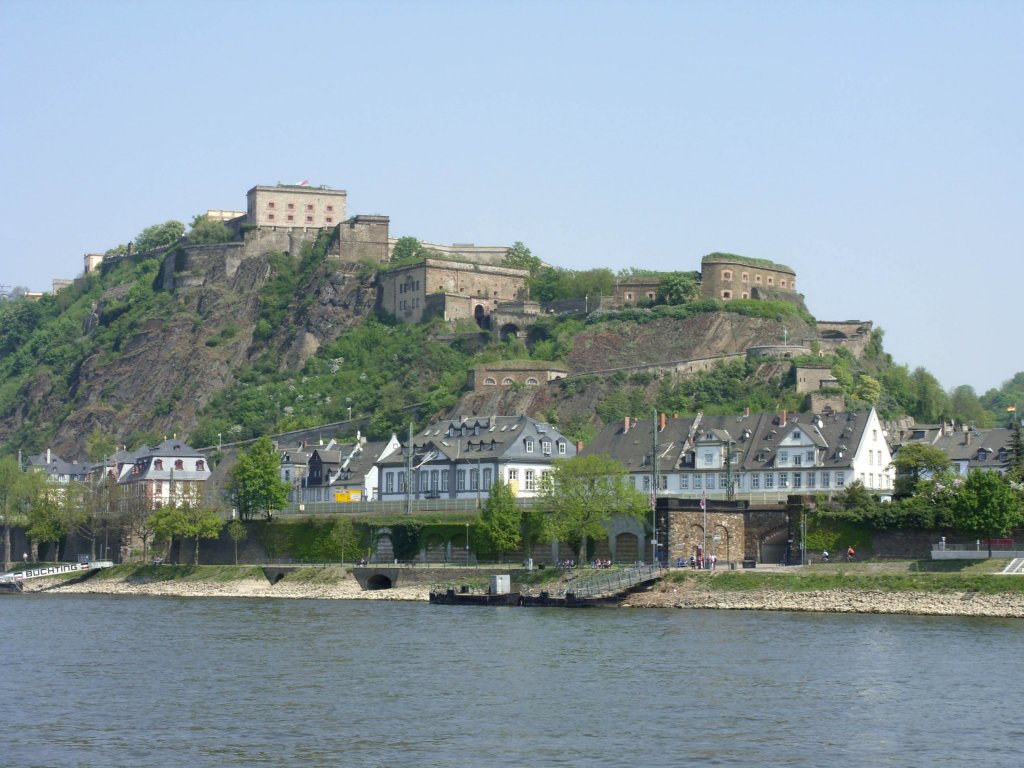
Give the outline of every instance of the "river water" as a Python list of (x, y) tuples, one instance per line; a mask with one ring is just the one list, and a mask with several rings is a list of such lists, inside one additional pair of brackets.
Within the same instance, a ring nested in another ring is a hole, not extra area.
[(32, 595), (0, 597), (4, 765), (27, 766), (476, 766), (823, 766), (1019, 765), (1024, 754), (1024, 624), (1021, 620), (717, 611), (452, 607), (382, 601), (249, 600)]

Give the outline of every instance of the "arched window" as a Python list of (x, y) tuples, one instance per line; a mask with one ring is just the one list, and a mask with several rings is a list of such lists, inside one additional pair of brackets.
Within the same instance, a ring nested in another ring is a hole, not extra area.
[(536, 386), (540, 383), (539, 382), (536, 378), (532, 377), (528, 377), (526, 381), (526, 385), (531, 386)]
[(787, 286), (787, 282), (785, 278), (781, 278), (780, 281), (780, 287), (782, 288), (786, 288)]
[(154, 461), (154, 469), (159, 471), (163, 470), (163, 463), (161, 459), (157, 459), (155, 460)]
[(496, 385), (496, 380), (492, 377), (486, 377), (483, 383), (486, 386), (491, 386)]
[(770, 276), (767, 279), (767, 285), (772, 286), (774, 285), (774, 278)]
[(200, 459), (196, 461), (196, 470), (199, 471), (204, 471), (205, 467), (204, 460)]
[(183, 464), (183, 460), (179, 459), (175, 460), (175, 464), (174, 468), (177, 470), (183, 470), (184, 468)]
[(508, 377), (507, 377), (503, 379), (502, 384), (508, 386), (512, 385), (514, 383), (512, 378)]

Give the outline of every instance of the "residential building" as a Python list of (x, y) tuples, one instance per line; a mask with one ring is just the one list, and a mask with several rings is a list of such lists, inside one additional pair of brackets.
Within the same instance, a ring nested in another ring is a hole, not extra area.
[(395, 434), (389, 440), (371, 442), (357, 433), (355, 443), (341, 444), (330, 441), (327, 445), (314, 448), (309, 455), (308, 470), (300, 498), (305, 502), (329, 502), (340, 503), (377, 500), (379, 493), (379, 473), (377, 462), (380, 458), (397, 450), (400, 444)]
[(77, 481), (84, 482), (90, 474), (90, 466), (86, 464), (79, 464), (65, 461), (48, 448), (45, 453), (34, 456), (29, 456), (26, 462), (26, 469), (41, 471), (46, 474), (52, 483), (64, 485)]
[(408, 444), (399, 445), (378, 462), (382, 484), (380, 499), (387, 500), (435, 498), (485, 500), (491, 488), (499, 479), (511, 485), (514, 494), (521, 498), (532, 498), (539, 495), (543, 475), (551, 469), (554, 460), (576, 456), (576, 446), (557, 430), (547, 424), (526, 416), (473, 416), (433, 423), (413, 436), (411, 457)]
[[(650, 494), (656, 483), (658, 495), (698, 498), (732, 498), (756, 501), (785, 501), (790, 494), (833, 493), (858, 480), (869, 490), (888, 498), (892, 493), (894, 472), (885, 433), (875, 411), (816, 414), (759, 413), (740, 416), (702, 416), (693, 417), (635, 421), (627, 417), (621, 424), (608, 425), (582, 453), (604, 453), (625, 464), (637, 488)], [(655, 452), (654, 426), (657, 426), (657, 447)]]
[(155, 510), (167, 504), (197, 504), (201, 501), (203, 485), (209, 478), (211, 473), (205, 456), (178, 439), (170, 439), (154, 447), (145, 447), (135, 452), (133, 461), (121, 463), (117, 482), (124, 489), (123, 498), (125, 504), (148, 510)]

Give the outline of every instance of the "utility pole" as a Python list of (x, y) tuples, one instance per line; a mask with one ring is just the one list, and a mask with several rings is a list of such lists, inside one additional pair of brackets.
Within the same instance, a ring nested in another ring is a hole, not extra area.
[(732, 440), (728, 440), (726, 444), (726, 454), (725, 458), (726, 462), (726, 475), (727, 489), (726, 496), (728, 500), (734, 499), (734, 481), (732, 471), (732, 448), (734, 444)]
[(408, 442), (406, 454), (406, 480), (405, 487), (406, 494), (405, 503), (405, 512), (407, 515), (411, 513), (411, 487), (413, 475), (412, 467), (413, 455), (413, 425), (410, 420), (408, 431)]
[(658, 426), (659, 426), (657, 409), (653, 409), (652, 434), (652, 459), (651, 464), (652, 468), (651, 487), (652, 527), (652, 565), (657, 565), (657, 527), (656, 512), (657, 498), (659, 474), (658, 469), (659, 465), (658, 448)]

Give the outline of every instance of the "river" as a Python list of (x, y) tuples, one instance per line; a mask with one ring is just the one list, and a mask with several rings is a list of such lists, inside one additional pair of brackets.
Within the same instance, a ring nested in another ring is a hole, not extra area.
[(1024, 688), (1024, 624), (1021, 620), (731, 611), (450, 607), (398, 602), (25, 595), (0, 597), (0, 648), (3, 660), (4, 764), (23, 766), (389, 766), (822, 766), (1019, 765), (1024, 752), (1021, 693)]

